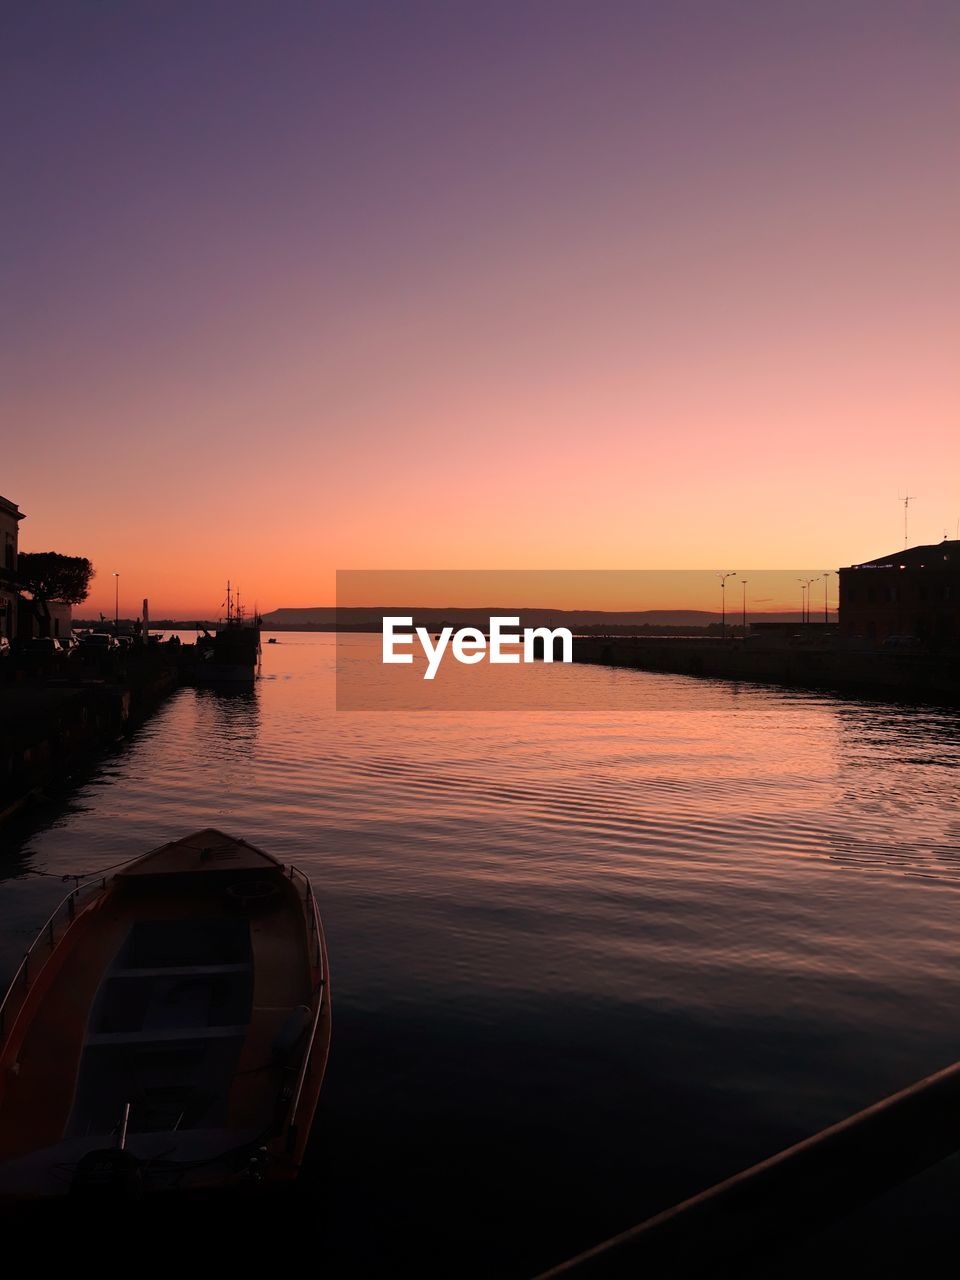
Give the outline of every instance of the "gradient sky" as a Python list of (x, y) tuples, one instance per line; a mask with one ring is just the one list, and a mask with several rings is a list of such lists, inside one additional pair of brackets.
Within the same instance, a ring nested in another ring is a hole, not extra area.
[(335, 568), (839, 566), (891, 551), (903, 540), (898, 491), (915, 494), (910, 541), (937, 541), (960, 520), (957, 301), (960, 278), (960, 19), (955, 1), (811, 0), (381, 2), (36, 0), (0, 10), (3, 140), (0, 491), (27, 511), (21, 546), (90, 555), (100, 574), (88, 607), (112, 611), (114, 570), (120, 571), (124, 612), (149, 594), (154, 615), (216, 612), (228, 574), (264, 607), (333, 604)]
[(338, 570), (336, 577), (336, 608), (368, 607), (373, 603), (402, 612), (409, 608), (460, 608), (493, 607), (502, 612), (534, 608), (634, 611), (667, 607), (678, 610), (703, 609), (739, 616), (743, 607), (752, 615), (805, 609), (809, 600), (814, 621), (823, 616), (826, 605), (832, 613), (837, 608), (838, 582), (836, 572), (812, 569), (762, 570), (744, 568), (730, 576), (702, 570)]

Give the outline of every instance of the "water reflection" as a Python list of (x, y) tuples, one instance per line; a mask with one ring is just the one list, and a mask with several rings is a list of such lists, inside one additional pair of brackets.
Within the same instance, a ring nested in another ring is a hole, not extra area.
[[(264, 651), (264, 678), (253, 691), (183, 690), (81, 790), (59, 821), (21, 842), (5, 868), (59, 874), (106, 865), (207, 824), (241, 835), (310, 871), (321, 903), (331, 956), (335, 1034), (313, 1171), (301, 1188), (326, 1250), (353, 1266), (333, 1274), (448, 1274), (452, 1256), (461, 1275), (524, 1275), (960, 1056), (957, 883), (959, 730), (955, 714), (840, 701), (821, 694), (716, 684), (706, 707), (693, 680), (595, 668), (563, 669), (564, 679), (591, 681), (596, 712), (336, 713), (332, 637), (287, 635)], [(9, 973), (60, 886), (54, 878), (22, 876), (0, 883), (0, 963)], [(617, 705), (629, 684), (629, 710)]]
[(831, 854), (841, 864), (875, 869), (888, 868), (908, 875), (956, 880), (960, 871), (960, 719), (955, 712), (921, 707), (838, 703), (835, 710), (836, 800), (832, 808), (837, 820), (831, 826)]
[(196, 710), (196, 732), (199, 746), (223, 751), (227, 755), (254, 751), (261, 727), (262, 717), (258, 683), (248, 685), (214, 687), (210, 686), (199, 687), (193, 691)]

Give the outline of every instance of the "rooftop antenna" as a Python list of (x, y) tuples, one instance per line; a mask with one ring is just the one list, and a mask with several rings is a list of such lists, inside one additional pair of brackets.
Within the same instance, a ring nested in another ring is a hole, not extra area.
[(917, 495), (905, 495), (902, 499), (898, 497), (898, 501), (902, 501), (904, 505), (904, 548), (908, 548), (908, 511), (910, 502), (916, 500)]

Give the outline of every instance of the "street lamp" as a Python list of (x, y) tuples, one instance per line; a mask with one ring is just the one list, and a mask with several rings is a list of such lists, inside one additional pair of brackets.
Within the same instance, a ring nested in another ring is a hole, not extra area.
[(797, 579), (801, 586), (801, 619), (802, 623), (806, 623), (806, 613), (807, 609), (806, 604), (806, 598), (807, 582), (803, 579)]
[(115, 571), (112, 576), (115, 578), (115, 635), (119, 635), (119, 582), (120, 574)]
[(828, 588), (830, 575), (830, 571), (825, 571), (822, 576), (824, 583), (824, 624), (827, 625), (829, 620), (828, 617)]
[(740, 580), (743, 588), (742, 601), (742, 628), (744, 639), (746, 636), (747, 627), (746, 624), (746, 590), (747, 580)]
[(718, 574), (721, 586), (722, 612), (722, 637), (725, 638), (726, 634), (726, 625), (725, 618), (726, 614), (725, 607), (725, 585), (727, 578), (736, 576), (736, 571), (729, 571)]
[(807, 599), (806, 616), (804, 620), (806, 623), (810, 623), (812, 619), (812, 584), (818, 579), (814, 578), (806, 579)]

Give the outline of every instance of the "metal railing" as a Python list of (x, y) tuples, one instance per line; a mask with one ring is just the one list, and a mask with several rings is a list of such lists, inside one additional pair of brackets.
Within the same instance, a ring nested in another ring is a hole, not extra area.
[(775, 1261), (785, 1248), (795, 1246), (910, 1178), (960, 1150), (960, 1062), (932, 1075), (559, 1265), (541, 1273), (537, 1280), (623, 1280), (636, 1276), (704, 1277), (710, 1280), (754, 1274), (752, 1267)]
[(316, 1003), (310, 1026), (308, 1046), (299, 1070), (288, 1115), (288, 1141), (292, 1144), (295, 1139), (297, 1116), (315, 1048), (317, 1030), (326, 1005), (327, 977), (324, 967), (324, 951), (319, 913), (311, 882), (305, 874), (291, 864), (288, 870), (290, 881), (303, 883), (304, 889), (304, 904), (310, 925), (314, 955), (312, 960), (313, 978), (313, 993)]

